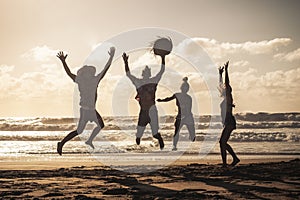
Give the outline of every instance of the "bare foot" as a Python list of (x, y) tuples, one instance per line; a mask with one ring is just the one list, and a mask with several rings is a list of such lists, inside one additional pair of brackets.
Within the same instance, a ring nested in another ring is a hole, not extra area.
[(58, 141), (57, 146), (57, 153), (60, 155), (62, 155), (62, 147), (63, 147), (60, 141), (59, 143)]
[(161, 133), (159, 133), (155, 135), (155, 138), (157, 138), (159, 142), (160, 148), (162, 151), (164, 147), (164, 142), (160, 134)]
[(228, 165), (226, 164), (222, 164), (222, 167), (220, 168), (228, 168)]
[(84, 143), (90, 146), (90, 147), (94, 149), (94, 146), (92, 142), (91, 141), (87, 141)]
[(238, 164), (240, 161), (237, 157), (236, 159), (234, 159), (232, 163), (231, 162), (230, 166), (234, 166)]
[(139, 145), (140, 145), (140, 138), (137, 137), (136, 140), (136, 144)]

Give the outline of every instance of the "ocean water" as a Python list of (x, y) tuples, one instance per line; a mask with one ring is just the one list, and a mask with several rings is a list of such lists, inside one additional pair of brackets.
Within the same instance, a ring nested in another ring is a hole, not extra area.
[[(189, 141), (189, 135), (186, 128), (181, 129), (177, 152), (172, 152), (172, 138), (174, 131), (174, 116), (165, 116), (160, 118), (160, 132), (165, 141), (165, 147), (163, 151), (159, 150), (157, 141), (153, 139), (149, 126), (146, 130), (142, 139), (140, 147), (135, 144), (135, 137), (137, 117), (104, 117), (104, 121), (106, 126), (99, 134), (94, 141), (95, 148), (94, 150), (87, 146), (84, 142), (89, 136), (94, 125), (88, 124), (85, 131), (77, 138), (71, 141), (64, 146), (63, 152), (65, 155), (78, 156), (86, 154), (91, 154), (97, 157), (110, 155), (111, 158), (123, 159), (127, 156), (144, 155), (162, 155), (162, 159), (165, 160), (170, 157), (178, 157), (183, 154), (198, 156), (211, 155), (219, 155), (219, 145), (218, 140), (221, 134), (222, 127), (219, 116), (195, 116), (196, 136), (196, 142)], [(232, 134), (229, 142), (239, 155), (268, 156), (278, 155), (300, 157), (300, 113), (278, 113), (274, 114), (266, 113), (247, 113), (245, 114), (236, 114), (237, 124), (237, 129)], [(72, 130), (76, 129), (76, 119), (70, 118), (2, 118), (0, 121), (0, 161), (12, 159), (39, 158), (50, 159), (57, 156), (56, 149), (56, 143)], [(118, 158), (113, 156), (118, 154)]]

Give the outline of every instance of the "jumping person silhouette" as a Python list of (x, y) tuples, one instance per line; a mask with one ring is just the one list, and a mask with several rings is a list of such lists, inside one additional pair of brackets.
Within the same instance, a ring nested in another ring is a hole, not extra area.
[(62, 52), (57, 53), (57, 57), (60, 59), (67, 74), (74, 82), (78, 84), (78, 87), (80, 95), (80, 116), (79, 121), (77, 126), (77, 130), (70, 132), (67, 136), (57, 143), (57, 151), (59, 155), (62, 155), (62, 149), (65, 143), (77, 136), (77, 135), (82, 133), (85, 127), (88, 122), (95, 122), (97, 126), (93, 130), (89, 138), (85, 143), (94, 149), (93, 140), (104, 126), (104, 122), (103, 122), (102, 118), (96, 110), (95, 106), (97, 98), (97, 88), (99, 83), (105, 75), (109, 68), (112, 62), (115, 52), (115, 48), (111, 47), (108, 53), (110, 57), (103, 70), (97, 75), (95, 75), (97, 69), (93, 66), (88, 66), (86, 65), (82, 67), (77, 71), (77, 75), (73, 74), (70, 70), (66, 62), (67, 55)]
[[(229, 78), (228, 71), (229, 61), (227, 61), (224, 66), (219, 68), (219, 88), (221, 95), (223, 99), (220, 105), (223, 128), (222, 134), (219, 143), (220, 141), (220, 147), (223, 166), (223, 167), (227, 167), (227, 151), (230, 153), (233, 159), (231, 166), (234, 166), (240, 162), (239, 158), (236, 155), (231, 146), (227, 143), (231, 134), (234, 129), (236, 129), (236, 121), (232, 113), (232, 108), (236, 106), (233, 104), (232, 89), (229, 82)], [(225, 67), (225, 83), (223, 86), (223, 80), (222, 76), (224, 69)]]
[(156, 101), (161, 102), (167, 102), (176, 99), (176, 104), (178, 108), (178, 115), (177, 113), (175, 124), (174, 122), (175, 128), (175, 132), (173, 138), (173, 149), (171, 150), (176, 151), (177, 149), (177, 145), (179, 138), (179, 133), (181, 128), (185, 125), (187, 126), (190, 136), (190, 140), (194, 142), (195, 140), (195, 131), (194, 120), (193, 115), (191, 111), (192, 105), (192, 100), (191, 96), (187, 94), (187, 93), (189, 89), (188, 79), (189, 78), (185, 77), (182, 84), (180, 88), (181, 92), (180, 93), (176, 93), (171, 96), (164, 99), (159, 99)]
[(153, 137), (158, 139), (161, 151), (164, 147), (164, 142), (161, 136), (158, 132), (158, 114), (157, 109), (155, 103), (155, 95), (158, 83), (160, 80), (165, 70), (165, 55), (161, 55), (161, 68), (159, 72), (155, 77), (151, 77), (151, 70), (147, 65), (142, 72), (142, 79), (137, 78), (130, 73), (128, 62), (128, 57), (130, 57), (123, 52), (123, 58), (125, 66), (126, 75), (129, 78), (136, 88), (137, 92), (135, 99), (139, 101), (140, 109), (137, 129), (136, 138), (136, 144), (139, 145), (145, 129), (147, 124), (149, 123), (151, 127)]

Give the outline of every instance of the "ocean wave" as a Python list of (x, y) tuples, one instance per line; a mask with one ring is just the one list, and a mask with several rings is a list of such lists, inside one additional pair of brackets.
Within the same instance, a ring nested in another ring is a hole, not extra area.
[[(0, 131), (68, 131), (75, 130), (78, 119), (70, 117), (53, 118), (47, 117), (40, 118), (4, 118), (0, 119)], [(300, 128), (300, 113), (239, 113), (234, 115), (237, 121), (237, 129), (256, 129), (263, 128), (267, 129), (272, 128)], [(109, 117), (103, 117), (105, 125), (104, 130), (136, 130), (137, 116), (129, 116), (123, 117), (117, 116), (115, 117), (111, 116)], [(221, 120), (220, 116), (214, 115), (215, 116), (206, 115), (201, 116), (195, 116), (195, 125), (196, 129), (208, 129), (206, 128), (218, 129), (222, 128)], [(160, 126), (161, 130), (173, 130), (174, 128), (175, 116), (162, 116), (160, 119)], [(94, 128), (93, 124), (88, 124), (86, 128), (89, 130)]]
[[(270, 130), (260, 129), (254, 130), (248, 129), (243, 130), (236, 130), (231, 134), (230, 141), (241, 142), (300, 142), (300, 131), (293, 129), (285, 129), (287, 130), (275, 129)], [(0, 141), (58, 141), (67, 135), (68, 132), (60, 131), (47, 131), (43, 132), (39, 131), (0, 131)], [(135, 130), (125, 131), (115, 131), (107, 130), (105, 131), (101, 131), (95, 140), (96, 141), (105, 141), (118, 142), (131, 141), (135, 140)], [(218, 141), (221, 134), (220, 131), (211, 132), (204, 130), (196, 130), (196, 141)], [(165, 141), (172, 141), (173, 139), (174, 131), (162, 130), (161, 133), (162, 136)], [(146, 130), (146, 131), (142, 139), (143, 141), (154, 142), (157, 140), (153, 138), (150, 130)], [(188, 131), (184, 128), (180, 133), (180, 140), (190, 141)], [(74, 141), (86, 140), (91, 133), (91, 131), (86, 131), (78, 137), (74, 138)]]

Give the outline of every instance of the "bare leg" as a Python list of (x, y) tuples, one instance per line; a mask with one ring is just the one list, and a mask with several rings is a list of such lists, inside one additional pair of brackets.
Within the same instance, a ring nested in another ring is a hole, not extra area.
[(98, 112), (96, 110), (97, 122), (96, 120), (97, 127), (95, 127), (92, 133), (89, 138), (85, 143), (90, 146), (94, 149), (94, 147), (93, 143), (92, 143), (94, 139), (99, 133), (104, 126), (104, 122), (103, 122), (102, 118)]
[(136, 135), (136, 144), (139, 145), (140, 143), (141, 137), (142, 137), (147, 124), (150, 122), (149, 116), (149, 112), (148, 110), (144, 110), (140, 109), (138, 121), (138, 123)]
[(77, 130), (70, 132), (65, 138), (64, 137), (62, 141), (57, 143), (57, 151), (59, 155), (62, 155), (62, 149), (65, 143), (69, 141), (78, 135), (82, 133), (86, 125), (87, 121), (83, 120), (85, 119), (80, 118), (79, 121)]
[(225, 128), (223, 130), (222, 135), (220, 140), (221, 156), (222, 156), (223, 166), (227, 165), (226, 156), (226, 151), (228, 151), (231, 155), (233, 159), (233, 163), (232, 161), (231, 166), (235, 166), (236, 164), (240, 162), (240, 161), (233, 150), (231, 146), (227, 143), (229, 139), (230, 135), (233, 130), (233, 127), (229, 126), (225, 126)]
[(238, 158), (232, 148), (228, 143), (226, 146), (226, 150), (230, 153), (233, 159), (232, 163), (229, 165), (234, 166), (240, 162), (239, 158)]
[(194, 142), (196, 138), (195, 135), (195, 125), (193, 124), (188, 124), (186, 125), (189, 132), (190, 137), (189, 137), (192, 142)]
[(227, 155), (226, 150), (227, 142), (230, 136), (231, 130), (227, 127), (229, 126), (225, 126), (222, 132), (222, 134), (219, 142), (220, 144), (220, 149), (221, 153), (222, 161), (224, 167), (227, 166)]
[(156, 106), (152, 106), (149, 111), (150, 123), (151, 128), (153, 137), (157, 139), (158, 139), (158, 140), (160, 147), (161, 151), (164, 147), (164, 142), (160, 134), (159, 132), (158, 134), (158, 114)]
[(70, 132), (62, 141), (57, 143), (57, 151), (59, 155), (62, 155), (62, 149), (65, 143), (77, 136), (78, 134), (77, 130)]
[(139, 145), (140, 144), (140, 140), (143, 135), (144, 131), (146, 127), (144, 126), (137, 126), (136, 140), (136, 144)]
[(177, 145), (179, 138), (179, 133), (181, 128), (182, 128), (181, 124), (181, 120), (180, 118), (176, 118), (176, 120), (174, 124), (175, 126), (175, 132), (173, 138), (173, 149), (171, 150), (176, 151), (177, 149)]

